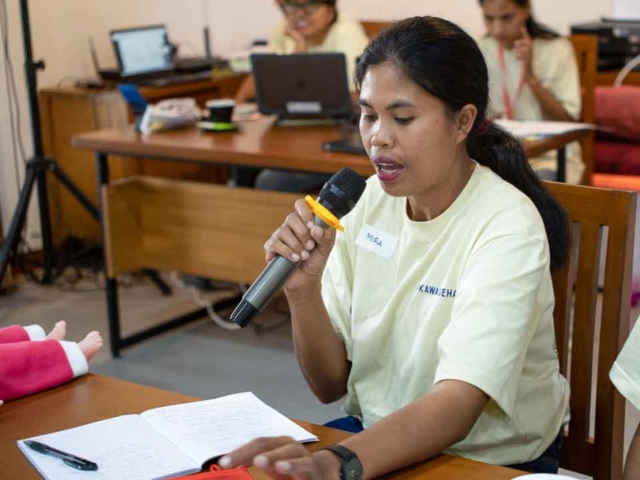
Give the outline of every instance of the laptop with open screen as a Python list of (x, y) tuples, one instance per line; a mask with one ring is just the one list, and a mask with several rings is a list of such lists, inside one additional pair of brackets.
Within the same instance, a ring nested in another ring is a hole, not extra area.
[(174, 68), (171, 57), (171, 49), (166, 28), (163, 24), (152, 26), (115, 30), (111, 31), (110, 35), (120, 70), (122, 79), (151, 76), (172, 72)]
[[(175, 46), (171, 42), (165, 25), (155, 25), (153, 26), (123, 29), (110, 32), (111, 39), (118, 63), (119, 69), (119, 78), (125, 81), (138, 83), (145, 82), (160, 86), (168, 84), (209, 79), (212, 67), (224, 68), (228, 66), (228, 62), (220, 57), (214, 56), (200, 57), (174, 58)], [(205, 50), (208, 43), (208, 35), (205, 35)]]
[(343, 53), (306, 53), (285, 55), (269, 54), (252, 54), (251, 59), (256, 86), (257, 104), (261, 114), (277, 114), (280, 121), (287, 120), (323, 119), (337, 120), (348, 119), (352, 112), (352, 106), (345, 57)]

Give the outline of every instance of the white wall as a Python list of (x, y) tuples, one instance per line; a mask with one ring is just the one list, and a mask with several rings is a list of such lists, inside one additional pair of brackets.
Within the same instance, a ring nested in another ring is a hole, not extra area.
[(619, 18), (627, 18), (640, 19), (640, 2), (637, 0), (615, 0), (614, 15)]
[[(35, 56), (47, 60), (47, 70), (39, 75), (39, 86), (54, 86), (64, 77), (80, 77), (94, 75), (87, 40), (91, 35), (94, 39), (102, 67), (113, 66), (115, 61), (108, 38), (110, 29), (158, 23), (167, 23), (172, 40), (183, 45), (184, 54), (203, 53), (202, 26), (210, 25), (212, 49), (217, 53), (241, 49), (255, 38), (267, 38), (272, 27), (280, 15), (272, 0), (31, 0), (30, 5)], [(425, 14), (445, 17), (459, 24), (476, 37), (483, 33), (482, 21), (476, 0), (339, 0), (340, 9), (354, 19), (385, 20)], [(570, 24), (613, 15), (614, 0), (534, 0), (535, 12), (540, 20), (563, 33), (568, 33)], [(6, 229), (17, 198), (13, 150), (11, 146), (4, 63), (0, 60), (0, 202), (2, 218)], [(18, 0), (8, 0), (11, 53), (17, 77), (22, 108), (23, 129), (27, 150), (31, 150), (28, 128), (27, 109), (22, 68), (23, 56), (18, 5)], [(33, 212), (30, 216), (30, 238), (37, 236), (37, 220)]]

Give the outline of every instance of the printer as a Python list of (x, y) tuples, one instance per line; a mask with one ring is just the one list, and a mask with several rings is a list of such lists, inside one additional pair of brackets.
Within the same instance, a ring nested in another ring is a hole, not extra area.
[(596, 22), (579, 24), (571, 26), (571, 33), (577, 35), (596, 35), (599, 39), (598, 70), (602, 71), (609, 70), (619, 70), (629, 61), (640, 54), (640, 19), (636, 20), (619, 20), (603, 18), (600, 22)]

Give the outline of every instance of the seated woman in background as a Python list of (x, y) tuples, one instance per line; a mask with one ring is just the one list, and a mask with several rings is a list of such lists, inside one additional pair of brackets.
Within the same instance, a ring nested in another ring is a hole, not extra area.
[[(337, 13), (337, 0), (275, 0), (284, 15), (283, 21), (278, 24), (269, 42), (269, 51), (281, 54), (331, 52), (343, 53), (346, 57), (348, 78), (353, 78), (356, 60), (368, 43), (368, 39), (360, 23), (349, 19), (342, 14)], [(235, 98), (237, 103), (243, 103), (253, 99), (256, 93), (254, 79), (250, 75), (238, 91)]]
[[(536, 22), (532, 13), (530, 0), (480, 0), (488, 35), (479, 40), (489, 68), (492, 116), (518, 120), (574, 121), (580, 119), (581, 97), (579, 73), (574, 50), (570, 41)], [(570, 144), (567, 149), (567, 182), (580, 183), (584, 169), (579, 144)], [(556, 152), (550, 152), (544, 156), (529, 161), (543, 180), (555, 180), (557, 169)]]
[[(338, 52), (345, 54), (347, 65), (347, 74), (350, 82), (353, 77), (356, 60), (368, 43), (368, 39), (361, 24), (351, 20), (338, 12), (335, 0), (277, 0), (285, 18), (277, 27), (269, 43), (269, 49), (275, 53), (286, 54), (299, 53)], [(312, 173), (283, 172), (278, 170), (264, 169), (257, 177), (255, 186), (260, 189), (296, 192), (306, 192), (320, 189), (331, 175)], [(243, 103), (255, 97), (255, 81), (250, 75), (236, 94), (236, 103)]]
[(518, 141), (486, 119), (489, 91), (487, 66), (476, 42), (456, 25), (435, 17), (418, 17), (399, 22), (373, 39), (360, 58), (356, 72), (362, 110), (360, 129), (363, 143), (376, 171), (352, 212), (344, 217), (344, 232), (323, 229), (312, 223), (313, 216), (302, 199), (295, 203), (295, 210), (265, 244), (268, 261), (279, 255), (301, 264), (284, 285), (290, 307), (296, 356), (306, 381), (319, 400), (326, 404), (343, 399), (348, 416), (327, 425), (356, 433), (329, 451), (323, 450), (310, 454), (306, 448), (287, 438), (260, 439), (241, 447), (219, 461), (223, 467), (252, 464), (264, 469), (275, 478), (369, 479), (443, 453), (534, 472), (557, 473), (563, 425), (568, 415), (569, 387), (559, 370), (552, 315), (554, 299), (551, 271), (567, 262), (569, 228), (566, 213), (533, 172)]

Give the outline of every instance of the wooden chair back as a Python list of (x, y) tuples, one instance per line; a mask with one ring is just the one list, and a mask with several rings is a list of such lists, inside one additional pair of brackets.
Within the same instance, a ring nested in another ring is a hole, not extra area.
[(366, 21), (364, 20), (360, 22), (365, 31), (366, 34), (369, 39), (373, 39), (376, 36), (384, 29), (389, 26), (395, 22), (379, 21)]
[[(630, 314), (632, 256), (637, 193), (547, 182), (548, 188), (562, 204), (568, 213), (571, 224), (571, 254), (568, 266), (555, 273), (553, 280), (556, 303), (554, 313), (556, 337), (561, 373), (569, 379), (571, 390), (571, 419), (566, 432), (561, 455), (561, 467), (591, 476), (596, 480), (614, 480), (622, 478), (624, 418), (625, 402), (609, 380), (609, 372), (629, 332)], [(604, 267), (604, 288), (599, 302), (598, 282), (600, 269)], [(606, 260), (601, 266), (601, 251), (606, 244)]]
[[(588, 123), (595, 123), (595, 89), (597, 80), (598, 37), (593, 35), (572, 35), (570, 39), (572, 43), (576, 54), (580, 78), (582, 106), (581, 121)], [(594, 135), (593, 133), (586, 139), (581, 142), (583, 158), (585, 165), (585, 170), (583, 182), (590, 186), (594, 169)]]

